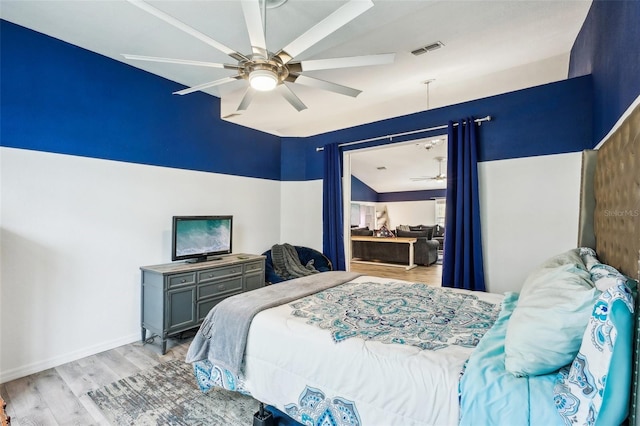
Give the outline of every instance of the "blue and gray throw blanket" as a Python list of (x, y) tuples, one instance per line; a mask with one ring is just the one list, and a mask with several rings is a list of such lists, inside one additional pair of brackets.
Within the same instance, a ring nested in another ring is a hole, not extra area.
[(281, 245), (279, 244), (273, 245), (271, 251), (273, 268), (276, 274), (286, 280), (310, 275), (318, 273), (318, 272), (313, 265), (313, 260), (309, 261), (306, 265), (302, 265), (299, 259), (298, 254), (294, 246), (286, 243)]

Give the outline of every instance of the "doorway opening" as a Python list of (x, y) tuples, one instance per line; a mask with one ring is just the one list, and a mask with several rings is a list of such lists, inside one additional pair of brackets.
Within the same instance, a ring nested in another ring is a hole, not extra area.
[[(352, 150), (343, 151), (343, 172), (344, 230), (345, 254), (347, 269), (351, 270), (351, 228), (368, 228), (378, 232), (383, 223), (392, 232), (400, 225), (422, 225), (433, 226), (438, 225), (444, 228), (446, 177), (447, 135), (437, 135), (410, 141)], [(439, 258), (441, 264), (441, 250), (438, 250)]]

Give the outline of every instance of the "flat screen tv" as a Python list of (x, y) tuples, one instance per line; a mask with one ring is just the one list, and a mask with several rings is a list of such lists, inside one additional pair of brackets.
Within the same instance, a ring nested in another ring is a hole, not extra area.
[(172, 227), (172, 261), (183, 260), (190, 262), (198, 262), (218, 259), (218, 256), (232, 253), (232, 240), (233, 216), (174, 216)]

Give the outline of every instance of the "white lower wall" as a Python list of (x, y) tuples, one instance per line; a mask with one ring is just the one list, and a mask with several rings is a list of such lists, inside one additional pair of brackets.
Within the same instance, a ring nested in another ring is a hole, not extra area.
[(321, 179), (312, 181), (292, 182), (281, 182), (281, 214), (280, 223), (281, 233), (279, 242), (309, 247), (321, 251), (323, 247), (322, 229), (323, 223), (322, 219), (323, 203), (323, 183)]
[(484, 260), (488, 291), (493, 292), (518, 291), (531, 269), (553, 255), (575, 247), (577, 243), (581, 158), (581, 153), (564, 154), (485, 162), (479, 164), (479, 173)]
[[(178, 214), (234, 214), (234, 252), (262, 253), (278, 241), (322, 249), (322, 181), (283, 182), (181, 170), (6, 148), (0, 148), (0, 225), (0, 383), (140, 339), (140, 309), (139, 266), (169, 262), (171, 216)], [(580, 175), (580, 153), (487, 162), (479, 164), (481, 207), (486, 277), (490, 292), (517, 291), (529, 271), (542, 260), (576, 245)], [(391, 210), (392, 214), (412, 222), (424, 222)], [(422, 207), (407, 205), (409, 210), (419, 212)]]
[(140, 266), (170, 262), (171, 216), (185, 214), (232, 214), (234, 218), (233, 252), (261, 253), (280, 239), (280, 182), (275, 181), (134, 164), (16, 149), (2, 148), (0, 152), (1, 215), (0, 254), (0, 383), (140, 339)]

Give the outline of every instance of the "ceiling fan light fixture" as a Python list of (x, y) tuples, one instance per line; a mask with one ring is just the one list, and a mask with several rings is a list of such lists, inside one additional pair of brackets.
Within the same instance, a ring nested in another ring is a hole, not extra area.
[(252, 88), (259, 91), (269, 91), (274, 90), (278, 83), (278, 77), (276, 73), (270, 70), (264, 69), (259, 69), (251, 72), (249, 76), (249, 81)]
[(355, 98), (362, 91), (301, 74), (307, 66), (311, 70), (344, 68), (393, 63), (394, 54), (381, 54), (319, 60), (291, 61), (297, 56), (356, 18), (374, 5), (372, 0), (351, 0), (317, 23), (274, 54), (267, 49), (266, 36), (267, 9), (278, 8), (289, 0), (241, 0), (242, 10), (251, 47), (251, 54), (245, 55), (228, 47), (142, 0), (127, 0), (128, 2), (179, 30), (184, 32), (218, 50), (236, 61), (236, 64), (217, 63), (202, 61), (134, 55), (124, 55), (127, 59), (208, 67), (235, 70), (238, 74), (187, 88), (173, 93), (179, 95), (183, 95), (240, 80), (246, 80), (250, 90), (246, 91), (238, 107), (238, 111), (245, 111), (257, 91), (272, 91), (276, 89), (285, 100), (298, 111), (308, 108), (284, 82), (299, 84), (322, 89)]

